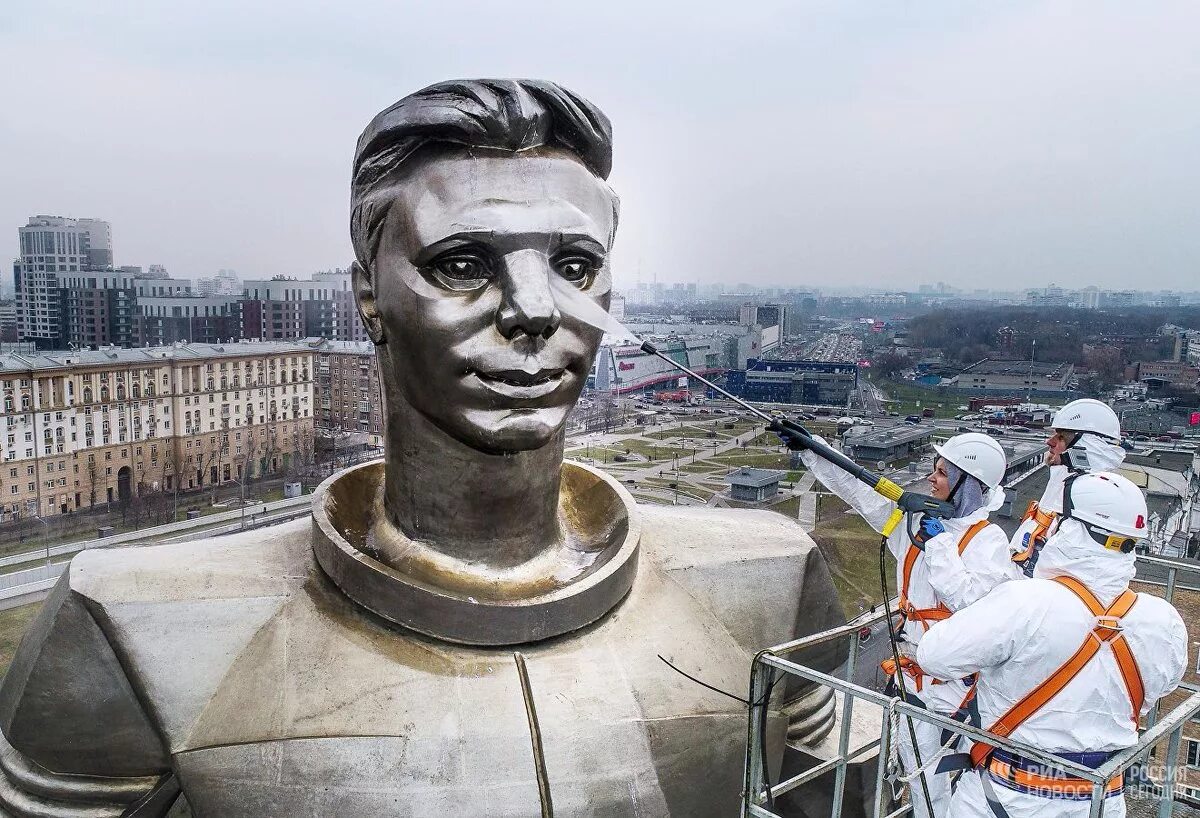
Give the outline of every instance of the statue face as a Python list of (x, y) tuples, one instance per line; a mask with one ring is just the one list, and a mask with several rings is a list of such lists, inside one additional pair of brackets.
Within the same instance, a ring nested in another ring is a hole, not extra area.
[(388, 401), (403, 400), (452, 437), (474, 448), (494, 453), (542, 448), (559, 431), (587, 380), (602, 332), (558, 311), (550, 285), (550, 276), (561, 277), (607, 308), (612, 281), (606, 261), (615, 227), (614, 197), (607, 185), (566, 152), (467, 152), (441, 151), (412, 169), (399, 187), (385, 221), (371, 280), (373, 306), (385, 344), (380, 360)]

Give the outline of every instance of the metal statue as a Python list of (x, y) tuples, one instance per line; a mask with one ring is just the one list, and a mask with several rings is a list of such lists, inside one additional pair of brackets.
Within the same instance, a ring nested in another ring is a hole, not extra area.
[[(555, 276), (607, 307), (618, 201), (606, 181), (612, 163), (610, 122), (593, 104), (558, 85), (543, 81), (473, 80), (440, 83), (406, 97), (374, 118), (358, 142), (352, 188), (353, 273), (360, 313), (378, 350), (386, 419), (386, 457), (329, 478), (314, 495), (312, 520), (191, 543), (88, 551), (77, 556), (25, 637), (0, 692), (0, 814), (27, 816), (688, 816), (734, 815), (741, 793), (749, 669), (757, 649), (842, 622), (824, 560), (796, 524), (767, 511), (641, 506), (609, 475), (563, 459), (565, 421), (588, 377), (601, 333), (559, 309), (548, 280)], [(775, 757), (785, 745), (814, 745), (829, 731), (833, 704), (814, 689), (788, 688), (772, 716)]]

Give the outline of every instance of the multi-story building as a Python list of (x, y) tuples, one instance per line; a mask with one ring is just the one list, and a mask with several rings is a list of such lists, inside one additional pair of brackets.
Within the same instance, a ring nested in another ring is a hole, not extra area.
[(39, 348), (51, 349), (63, 346), (63, 314), (61, 304), (62, 275), (87, 270), (104, 269), (112, 265), (111, 229), (107, 222), (95, 219), (75, 219), (58, 216), (37, 215), (29, 218), (28, 225), (18, 228), (21, 256), (13, 265), (19, 327), (18, 332), (21, 339), (35, 342)]
[(240, 342), (220, 345), (178, 344), (161, 347), (5, 354), (0, 357), (0, 520), (65, 513), (105, 503), (127, 503), (159, 492), (184, 490), (307, 468), (313, 460), (314, 404), (314, 349), (293, 343)]
[(742, 305), (739, 311), (739, 323), (745, 326), (762, 326), (762, 353), (768, 352), (779, 346), (791, 332), (790, 321), (790, 307), (785, 304), (763, 304), (747, 303)]
[(135, 342), (140, 345), (163, 345), (177, 342), (211, 344), (242, 337), (242, 301), (239, 295), (217, 295), (203, 296), (186, 294), (167, 296), (149, 296), (139, 298), (135, 320)]
[(190, 282), (172, 279), (162, 265), (151, 265), (147, 272), (138, 267), (122, 267), (114, 271), (85, 271), (61, 276), (60, 308), (63, 324), (62, 338), (64, 346), (93, 347), (104, 345), (130, 346), (140, 342), (137, 330), (137, 319), (141, 302), (150, 299), (190, 294)]
[(10, 343), (18, 341), (19, 335), (16, 302), (12, 300), (0, 300), (0, 342)]
[(1185, 360), (1175, 361), (1146, 361), (1138, 362), (1134, 365), (1135, 371), (1134, 379), (1155, 388), (1170, 386), (1191, 390), (1196, 390), (1200, 381), (1200, 369), (1190, 364)]
[(375, 446), (381, 446), (383, 421), (378, 368), (374, 345), (369, 342), (328, 340), (319, 341), (313, 340), (313, 347), (316, 351), (316, 387), (317, 401), (316, 414), (318, 429), (333, 434), (347, 432), (365, 436), (362, 442)]
[(270, 280), (248, 280), (244, 282), (242, 312), (243, 322), (242, 337), (269, 340), (315, 338), (361, 341), (368, 340), (358, 316), (349, 272), (338, 271), (316, 273), (310, 281), (278, 275)]
[(970, 391), (1003, 394), (1059, 394), (1068, 390), (1074, 370), (1074, 365), (1069, 363), (1049, 363), (1017, 360), (1005, 361), (985, 359), (965, 369), (951, 381), (959, 391)]
[(847, 406), (851, 394), (856, 390), (858, 383), (858, 365), (854, 362), (795, 360), (781, 360), (749, 359), (745, 371), (735, 370), (729, 373), (727, 383), (730, 391), (744, 398), (756, 401), (837, 406)]

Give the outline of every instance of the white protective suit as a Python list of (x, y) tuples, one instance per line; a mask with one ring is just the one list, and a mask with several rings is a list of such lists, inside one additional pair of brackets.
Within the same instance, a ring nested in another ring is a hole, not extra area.
[[(1125, 452), (1122, 447), (1094, 434), (1082, 433), (1079, 440), (1069, 451), (1073, 466), (1059, 465), (1050, 466), (1048, 483), (1038, 504), (1040, 510), (1058, 515), (1063, 512), (1063, 492), (1065, 479), (1072, 473), (1087, 472), (1116, 471), (1125, 458)], [(1029, 537), (1037, 527), (1036, 519), (1030, 518), (1023, 521), (1011, 538), (1010, 549), (1012, 554), (1017, 555), (1027, 551)], [(1054, 523), (1046, 534), (1047, 538), (1054, 533)], [(1037, 558), (1035, 553), (1033, 560), (1035, 564)]]
[[(921, 642), (916, 658), (926, 673), (955, 677), (978, 672), (977, 701), (982, 724), (986, 729), (1019, 700), (1053, 674), (1079, 648), (1096, 621), (1084, 604), (1069, 590), (1050, 578), (1069, 575), (1084, 585), (1107, 607), (1126, 589), (1135, 572), (1134, 555), (1105, 550), (1088, 535), (1079, 520), (1065, 520), (1043, 548), (1033, 579), (1001, 585), (982, 599), (941, 623)], [(1136, 726), (1130, 718), (1130, 700), (1111, 650), (1105, 646), (1062, 691), (1014, 731), (1010, 737), (1053, 752), (1116, 751), (1137, 742)], [(1138, 593), (1138, 600), (1122, 619), (1123, 633), (1138, 665), (1145, 687), (1143, 714), (1180, 683), (1187, 662), (1188, 636), (1182, 619), (1170, 604), (1154, 596)], [(992, 790), (1012, 818), (1082, 818), (1089, 813), (1089, 801), (1046, 797), (1017, 791), (991, 776)], [(981, 776), (988, 772), (966, 771), (957, 784), (949, 813), (952, 818), (995, 818), (985, 799)], [(1105, 818), (1122, 818), (1125, 814), (1124, 798), (1114, 794), (1105, 802)]]
[[(984, 519), (1003, 503), (1004, 491), (998, 488), (985, 495), (985, 507), (965, 517), (942, 520), (946, 531), (928, 540), (911, 573), (908, 597), (915, 608), (934, 608), (940, 603), (955, 612), (984, 597), (996, 585), (1021, 576), (1010, 556), (1007, 535), (993, 523), (977, 533), (960, 557), (958, 543), (971, 526)], [(800, 455), (806, 467), (827, 488), (851, 505), (873, 529), (880, 531), (896, 505), (839, 468), (804, 449)], [(922, 763), (931, 770), (925, 777), (936, 818), (946, 815), (950, 794), (950, 775), (933, 773), (931, 761), (941, 748), (941, 730), (936, 726), (913, 720)], [(960, 708), (969, 689), (962, 679), (970, 673), (941, 677), (954, 680), (934, 685), (929, 678), (918, 693), (909, 679), (906, 690), (928, 708), (949, 717)], [(901, 589), (903, 560), (910, 544), (908, 518), (889, 536), (888, 547), (897, 561), (896, 590)], [(927, 630), (925, 623), (909, 620), (902, 629), (900, 653), (912, 657)], [(917, 769), (906, 723), (900, 729), (899, 749), (906, 771)], [(915, 818), (927, 818), (918, 778), (911, 784)], [(930, 627), (935, 629), (945, 623), (932, 623)]]

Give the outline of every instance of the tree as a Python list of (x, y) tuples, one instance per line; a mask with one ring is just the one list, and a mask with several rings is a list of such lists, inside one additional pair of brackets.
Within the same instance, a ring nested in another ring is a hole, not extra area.
[(872, 362), (872, 372), (881, 378), (890, 379), (898, 375), (907, 368), (908, 362), (905, 357), (893, 351), (887, 351), (874, 358)]

